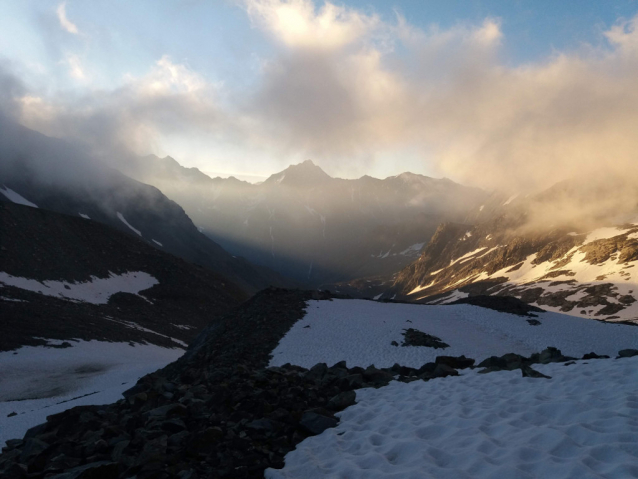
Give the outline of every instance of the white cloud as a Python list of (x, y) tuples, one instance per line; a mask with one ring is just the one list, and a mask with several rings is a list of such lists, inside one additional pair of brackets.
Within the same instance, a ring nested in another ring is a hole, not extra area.
[(245, 4), (247, 12), (254, 23), (269, 32), (279, 41), (291, 48), (307, 48), (332, 49), (345, 46), (363, 37), (381, 24), (380, 19), (375, 15), (367, 15), (353, 9), (326, 2), (321, 8), (317, 9), (313, 2), (305, 0), (246, 0)]
[(211, 84), (184, 65), (172, 62), (168, 56), (159, 59), (148, 73), (141, 77), (128, 76), (122, 86), (112, 91), (94, 90), (80, 96), (70, 94), (50, 99), (28, 94), (19, 98), (20, 110), (19, 120), (27, 126), (52, 136), (72, 138), (93, 148), (99, 153), (107, 156), (111, 150), (125, 149), (144, 154), (164, 136), (199, 133), (207, 134), (232, 123), (217, 104), (217, 85)]
[(60, 23), (61, 27), (69, 33), (77, 35), (79, 31), (76, 25), (70, 21), (67, 17), (66, 10), (66, 1), (61, 2), (56, 9), (58, 19)]
[(86, 78), (81, 59), (78, 55), (71, 54), (66, 57), (64, 62), (69, 68), (69, 75), (73, 78), (77, 80), (85, 80)]

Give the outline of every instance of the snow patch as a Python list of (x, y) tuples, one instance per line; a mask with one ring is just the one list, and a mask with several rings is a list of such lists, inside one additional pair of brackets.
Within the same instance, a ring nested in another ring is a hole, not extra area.
[(160, 242), (154, 239), (152, 239), (153, 242), (161, 247), (163, 247), (163, 244)]
[(400, 255), (407, 256), (414, 256), (419, 254), (425, 243), (417, 243), (410, 246), (404, 250), (399, 253)]
[(451, 261), (449, 265), (446, 268), (451, 266), (455, 264), (460, 261), (464, 260), (473, 256), (486, 249), (488, 249), (488, 247), (482, 247), (467, 253), (459, 258)]
[(80, 217), (84, 218), (85, 219), (90, 220), (90, 217), (87, 215), (83, 213), (78, 213)]
[(504, 202), (502, 206), (505, 206), (509, 204), (520, 195), (516, 194), (510, 197)]
[(87, 282), (78, 282), (47, 280), (41, 282), (34, 279), (13, 276), (5, 272), (0, 272), (0, 284), (7, 286), (13, 286), (18, 288), (64, 299), (88, 302), (94, 304), (106, 304), (112, 295), (119, 292), (131, 293), (139, 296), (140, 291), (146, 290), (159, 283), (157, 279), (145, 272), (138, 271), (119, 274), (109, 273), (108, 278), (100, 278), (93, 276)]
[(428, 284), (424, 286), (419, 285), (409, 292), (408, 295), (416, 294), (417, 293), (432, 286), (435, 282), (436, 281), (433, 281)]
[(38, 208), (38, 206), (26, 199), (22, 196), (8, 187), (4, 186), (5, 187), (0, 187), (0, 192), (8, 199), (12, 202), (18, 204), (31, 207)]
[(141, 232), (130, 224), (127, 221), (124, 217), (120, 212), (117, 212), (117, 217), (128, 227), (133, 231), (140, 236), (142, 236)]

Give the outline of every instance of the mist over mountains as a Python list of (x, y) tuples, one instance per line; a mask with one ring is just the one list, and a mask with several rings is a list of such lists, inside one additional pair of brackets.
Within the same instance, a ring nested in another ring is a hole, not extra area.
[(140, 239), (157, 248), (206, 267), (225, 276), (245, 290), (251, 293), (270, 285), (286, 285), (286, 281), (271, 271), (251, 264), (241, 258), (234, 257), (199, 231), (181, 207), (153, 186), (141, 183), (98, 161), (88, 152), (74, 144), (48, 137), (0, 116), (0, 184), (3, 188), (0, 200), (9, 201), (6, 191), (10, 190), (38, 207), (74, 216), (80, 216), (103, 223)]
[(477, 208), (487, 196), (481, 189), (464, 187), (447, 179), (436, 179), (409, 173), (382, 179), (365, 176), (355, 180), (332, 178), (310, 160), (289, 167), (258, 184), (252, 184), (235, 179), (209, 178), (197, 170), (184, 168), (172, 159), (149, 156), (129, 161), (121, 167), (127, 174), (156, 186), (183, 206), (198, 227), (230, 252), (272, 269), (301, 283), (316, 287), (329, 282), (344, 281), (359, 277), (391, 273), (406, 265), (415, 258), (442, 221), (463, 221), (472, 209)]

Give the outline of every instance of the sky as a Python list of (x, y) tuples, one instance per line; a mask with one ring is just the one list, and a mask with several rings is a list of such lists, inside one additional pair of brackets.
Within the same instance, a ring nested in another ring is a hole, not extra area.
[(329, 2), (306, 0), (125, 1), (121, 0), (0, 0), (0, 109), (20, 122), (46, 134), (81, 142), (103, 158), (123, 153), (170, 155), (184, 165), (215, 175), (258, 179), (309, 158), (333, 176), (355, 178), (366, 174), (380, 178), (410, 171), (489, 188), (537, 188), (574, 175), (630, 169), (636, 160), (638, 115), (638, 0), (599, 1), (359, 0)]

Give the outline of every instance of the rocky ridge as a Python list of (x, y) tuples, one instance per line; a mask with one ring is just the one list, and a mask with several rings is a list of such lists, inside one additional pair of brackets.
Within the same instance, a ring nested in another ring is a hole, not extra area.
[(387, 298), (394, 296), (398, 299), (435, 304), (443, 304), (470, 296), (485, 295), (509, 296), (520, 298), (523, 302), (549, 310), (601, 320), (638, 323), (638, 278), (633, 274), (638, 260), (638, 224), (629, 224), (583, 232), (577, 232), (564, 228), (539, 233), (521, 232), (511, 218), (501, 217), (490, 222), (474, 226), (450, 223), (441, 225), (418, 259), (398, 274), (392, 287), (385, 290), (382, 297)]

